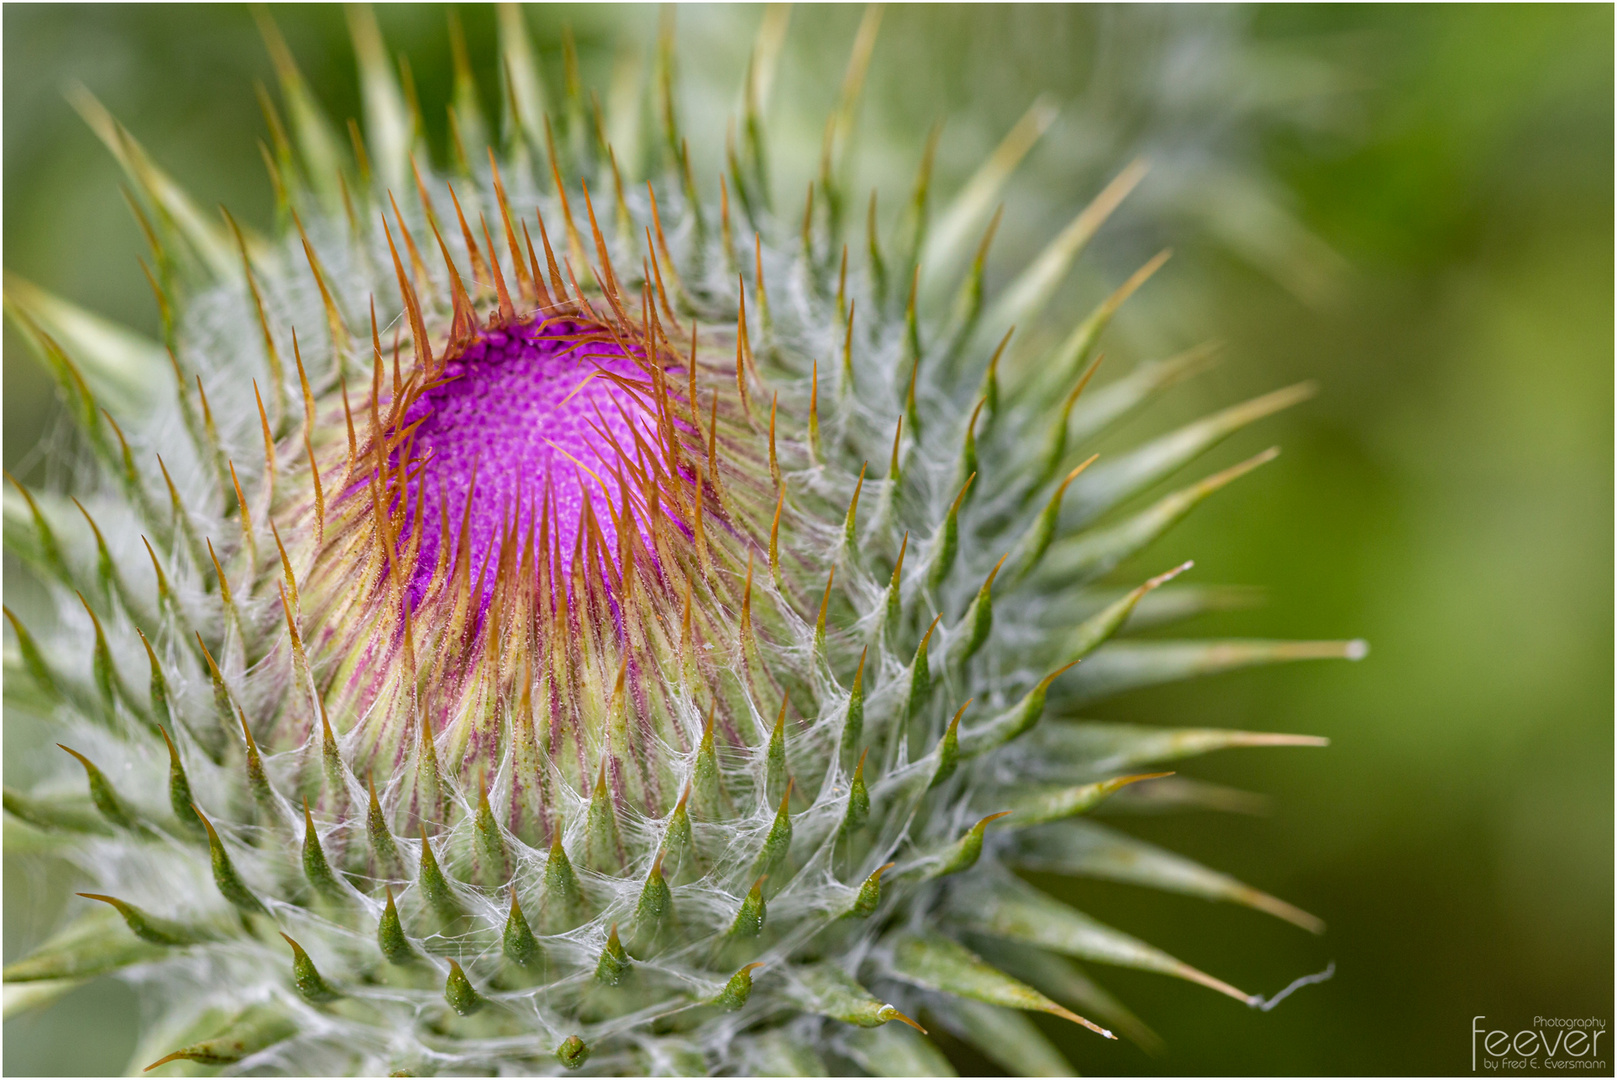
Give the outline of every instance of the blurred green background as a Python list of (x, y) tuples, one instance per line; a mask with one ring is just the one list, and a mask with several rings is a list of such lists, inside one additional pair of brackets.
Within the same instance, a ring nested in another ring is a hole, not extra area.
[[(1136, 563), (1145, 572), (1195, 556), (1198, 580), (1263, 585), (1264, 606), (1202, 619), (1206, 633), (1369, 639), (1368, 661), (1262, 670), (1134, 695), (1096, 710), (1107, 717), (1323, 733), (1331, 749), (1231, 752), (1190, 765), (1189, 773), (1273, 796), (1269, 814), (1130, 819), (1123, 824), (1320, 914), (1331, 928), (1319, 939), (1251, 912), (1093, 882), (1064, 887), (1085, 909), (1249, 990), (1268, 993), (1334, 959), (1338, 974), (1265, 1015), (1191, 986), (1136, 972), (1096, 971), (1167, 1040), (1165, 1057), (1062, 1032), (1078, 1069), (1091, 1073), (1444, 1073), (1468, 1070), (1471, 1016), (1525, 1028), (1535, 1015), (1613, 1015), (1613, 219), (1613, 13), (1611, 7), (1350, 7), (1134, 12), (1171, 30), (1175, 20), (1222, 19), (1263, 60), (1276, 116), (1235, 135), (1235, 160), (1269, 178), (1276, 201), (1342, 258), (1256, 259), (1213, 229), (1169, 228), (1178, 255), (1115, 346), (1195, 335), (1228, 343), (1223, 364), (1173, 395), (1151, 427), (1300, 378), (1321, 383), (1319, 397), (1222, 447), (1202, 471), (1277, 441), (1282, 459), (1218, 497)], [(4, 13), (4, 266), (112, 318), (155, 332), (156, 311), (135, 261), (143, 246), (119, 196), (117, 171), (61, 96), (70, 80), (84, 81), (200, 199), (267, 228), (272, 214), (252, 80), (274, 81), (250, 12), (239, 7), (6, 6)], [(1119, 13), (1096, 9), (898, 7), (887, 11), (866, 95), (863, 175), (896, 207), (929, 124), (945, 119), (939, 185), (956, 185), (1041, 91), (1068, 107), (1012, 186), (991, 272), (1007, 275), (1111, 167), (1112, 141), (1082, 121), (1085, 90), (1115, 83), (1129, 52), (1101, 47)], [(133, 991), (105, 981), (5, 1026), (5, 1073), (90, 1073), (123, 1069), (139, 1018)], [(777, 177), (810, 167), (860, 11), (848, 7), (795, 11), (775, 99)], [(710, 155), (732, 110), (759, 9), (685, 8), (679, 11), (687, 123)], [(43, 374), (8, 328), (4, 348), (4, 459), (8, 468), (43, 481), (59, 413)], [(604, 86), (620, 40), (645, 45), (657, 14), (644, 8), (544, 8), (527, 13), (550, 75), (559, 73), (561, 26), (577, 34), (586, 80)], [(360, 111), (340, 8), (274, 9), (305, 73), (339, 119)], [(70, 879), (57, 865), (6, 857), (5, 958), (10, 961), (51, 929)], [(423, 102), (444, 101), (451, 79), (443, 8), (380, 9), (390, 47), (409, 56)], [(1124, 217), (1095, 262), (1114, 283), (1157, 236)], [(1188, 47), (1134, 76), (1193, 93), (1204, 54)], [(493, 11), (461, 9), (474, 61), (493, 57)]]

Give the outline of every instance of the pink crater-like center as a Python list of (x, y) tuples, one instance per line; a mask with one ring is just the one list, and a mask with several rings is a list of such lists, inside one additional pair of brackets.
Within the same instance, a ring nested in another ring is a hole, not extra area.
[[(410, 591), (414, 603), (425, 595), (439, 561), (444, 519), (448, 520), (449, 565), (454, 569), (463, 519), (467, 522), (470, 580), (486, 602), (493, 590), (503, 544), (512, 536), (525, 545), (531, 527), (539, 558), (559, 546), (562, 574), (570, 573), (588, 497), (609, 558), (616, 559), (618, 528), (612, 517), (625, 501), (619, 477), (633, 488), (635, 459), (663, 453), (642, 362), (597, 327), (567, 320), (533, 321), (480, 330), (472, 342), (449, 360), (439, 380), (412, 403), (403, 419), (406, 427), (420, 421), (413, 437), (410, 499), (422, 501), (422, 533)], [(630, 490), (631, 504), (638, 503), (638, 491)], [(411, 541), (407, 530), (400, 549)]]

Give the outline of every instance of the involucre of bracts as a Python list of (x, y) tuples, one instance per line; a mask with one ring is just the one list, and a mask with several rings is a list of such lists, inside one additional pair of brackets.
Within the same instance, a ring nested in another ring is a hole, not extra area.
[[(97, 974), (119, 972), (143, 985), (152, 1017), (137, 1065), (310, 1073), (948, 1071), (923, 1027), (938, 1024), (1010, 1071), (1047, 1075), (1068, 1069), (1029, 1011), (1151, 1043), (1151, 1032), (1071, 960), (1156, 970), (1252, 1003), (1246, 993), (1025, 884), (1012, 868), (1105, 877), (1250, 905), (1317, 932), (1314, 917), (1213, 871), (1080, 817), (1114, 793), (1156, 806), (1228, 802), (1230, 793), (1170, 777), (1162, 763), (1229, 746), (1321, 744), (1313, 737), (1080, 722), (1077, 706), (1128, 689), (1252, 664), (1363, 653), (1361, 643), (1118, 639), (1122, 631), (1216, 607), (1226, 593), (1165, 586), (1188, 562), (1121, 592), (1095, 582), (1271, 451), (1133, 510), (1112, 511), (1236, 430), (1306, 396), (1296, 387), (1240, 404), (1106, 461), (1086, 449), (1097, 434), (1205, 361), (1198, 349), (1090, 386), (1107, 321), (1164, 261), (1158, 256), (1033, 356), (1006, 346), (1037, 320), (1080, 251), (1146, 171), (1127, 161), (1026, 270), (991, 292), (983, 280), (999, 188), (1036, 133), (1025, 122), (934, 221), (930, 145), (894, 232), (844, 182), (853, 106), (879, 15), (869, 14), (804, 207), (774, 205), (762, 119), (782, 22), (768, 15), (717, 197), (703, 196), (683, 137), (667, 33), (650, 68), (644, 175), (623, 170), (569, 60), (565, 94), (551, 98), (516, 9), (501, 13), (504, 114), (497, 134), (477, 111), (462, 50), (446, 172), (425, 161), (420, 124), (367, 10), (352, 13), (367, 123), (348, 142), (324, 118), (274, 26), (264, 25), (283, 91), (265, 145), (283, 230), (267, 238), (202, 212), (98, 101), (81, 92), (74, 103), (123, 166), (150, 249), (166, 341), (146, 341), (12, 278), (6, 310), (47, 364), (102, 477), (80, 502), (10, 484), (4, 540), (54, 593), (61, 616), (47, 633), (8, 613), (6, 705), (52, 719), (64, 749), (62, 782), (5, 794), (7, 842), (42, 844), (81, 868), (86, 905), (63, 933), (4, 971), (9, 1004), (39, 1004)], [(935, 317), (917, 299), (921, 283), (959, 286)]]

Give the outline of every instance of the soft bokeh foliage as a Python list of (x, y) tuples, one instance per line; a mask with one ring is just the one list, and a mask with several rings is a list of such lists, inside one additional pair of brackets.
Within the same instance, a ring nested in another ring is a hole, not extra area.
[[(1174, 820), (1174, 846), (1324, 916), (1332, 929), (1316, 941), (1249, 913), (1092, 881), (1068, 887), (1085, 908), (1260, 992), (1337, 960), (1338, 976), (1265, 1015), (1161, 978), (1107, 971), (1108, 980), (1157, 1026), (1170, 1051), (1154, 1061), (1130, 1046), (1085, 1047), (1081, 1060), (1094, 1072), (1446, 1072), (1461, 1069), (1470, 1016), (1612, 1015), (1612, 729), (1609, 528), (1612, 517), (1612, 15), (1610, 9), (1268, 9), (1238, 14), (1268, 59), (1266, 85), (1294, 122), (1269, 128), (1253, 150), (1287, 189), (1298, 217), (1345, 259), (1265, 257), (1200, 220), (1175, 227), (1176, 263), (1158, 303), (1118, 330), (1120, 369), (1155, 343), (1148, 334), (1218, 336), (1230, 344), (1223, 365), (1182, 389), (1156, 425), (1304, 377), (1323, 383), (1318, 399), (1220, 450), (1220, 466), (1278, 441), (1284, 458), (1207, 506), (1141, 558), (1141, 570), (1195, 555), (1200, 580), (1263, 582), (1267, 605), (1203, 620), (1205, 633), (1367, 637), (1375, 648), (1366, 664), (1263, 671), (1135, 695), (1104, 714), (1330, 735), (1331, 751), (1225, 755), (1193, 766), (1194, 775), (1274, 795), (1269, 817)], [(154, 329), (157, 317), (134, 261), (142, 242), (116, 194), (117, 171), (60, 97), (66, 79), (83, 80), (203, 199), (267, 225), (271, 200), (255, 146), (262, 127), (250, 82), (271, 69), (243, 8), (9, 8), (5, 17), (5, 266), (113, 318)], [(895, 196), (931, 121), (945, 118), (941, 181), (957, 183), (1041, 91), (1068, 102), (1106, 65), (1128, 63), (1102, 8), (891, 9), (867, 92), (864, 177)], [(121, 1068), (135, 1030), (129, 992), (103, 983), (6, 1028), (6, 1072), (90, 1072)], [(809, 167), (858, 12), (830, 9), (795, 12), (775, 128), (783, 174)], [(1007, 268), (1026, 260), (1080, 179), (1116, 150), (1074, 110), (1057, 123), (1014, 185), (997, 256)], [(681, 44), (696, 109), (727, 113), (759, 13), (751, 8), (682, 10)], [(58, 428), (45, 378), (8, 329), (5, 341), (5, 465), (32, 481), (49, 476)], [(340, 117), (359, 111), (341, 9), (276, 11), (306, 74)], [(605, 82), (619, 37), (645, 41), (656, 14), (639, 8), (532, 12), (544, 59), (556, 63), (563, 21), (571, 21), (585, 64)], [(52, 928), (67, 881), (44, 857), (7, 857), (5, 958), (18, 956)], [(423, 100), (442, 99), (450, 77), (442, 8), (382, 9), (390, 46), (409, 55)], [(1190, 50), (1174, 70), (1155, 73), (1164, 95), (1197, 93), (1206, 58)], [(493, 14), (463, 11), (473, 57), (492, 53)], [(1122, 230), (1102, 259), (1124, 266), (1149, 239)], [(1201, 299), (1164, 330), (1148, 320), (1193, 293)], [(8, 556), (7, 604), (28, 600)], [(1129, 819), (1136, 836), (1164, 838), (1154, 820)], [(7, 728), (7, 750), (41, 740)]]

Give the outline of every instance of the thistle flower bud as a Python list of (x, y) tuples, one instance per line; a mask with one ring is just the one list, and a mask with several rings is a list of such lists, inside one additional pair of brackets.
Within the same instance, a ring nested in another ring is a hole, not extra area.
[[(1151, 683), (1280, 660), (1363, 655), (1363, 644), (1118, 640), (1175, 569), (1121, 596), (1090, 585), (1259, 458), (1126, 518), (1106, 514), (1225, 436), (1306, 394), (1282, 390), (1090, 467), (1092, 437), (1190, 363), (1170, 360), (1089, 391), (1093, 352), (1115, 310), (1162, 264), (1156, 258), (1090, 314), (1046, 311), (1055, 286), (1145, 171), (1129, 162), (1014, 281), (991, 290), (982, 271), (998, 215), (970, 248), (1012, 166), (1049, 120), (1042, 102), (931, 227), (930, 147), (897, 238), (847, 236), (849, 126), (878, 19), (867, 16), (802, 223), (774, 213), (756, 76), (715, 205), (687, 153), (666, 37), (653, 78), (663, 168), (628, 173), (587, 110), (570, 53), (564, 103), (549, 110), (519, 12), (501, 14), (505, 137), (482, 166), (486, 124), (463, 89), (450, 110), (457, 168), (433, 170), (371, 14), (352, 16), (368, 123), (347, 158), (273, 25), (265, 22), (290, 126), (272, 110), (271, 168), (293, 232), (268, 238), (212, 224), (93, 98), (77, 104), (126, 169), (152, 242), (170, 349), (93, 334), (86, 314), (23, 285), (8, 286), (8, 309), (54, 373), (115, 493), (63, 514), (60, 499), (13, 482), (5, 542), (54, 590), (64, 619), (47, 635), (8, 612), (29, 700), (72, 744), (82, 799), (6, 789), (6, 811), (75, 853), (97, 909), (4, 974), (8, 982), (73, 979), (137, 966), (185, 1044), (142, 1047), (145, 1058), (296, 1072), (501, 1071), (814, 1068), (884, 1072), (940, 1067), (925, 1030), (936, 1023), (1013, 1070), (1046, 1071), (1062, 1058), (1020, 1013), (1044, 1011), (1106, 1037), (1143, 1028), (1087, 980), (1060, 978), (1064, 957), (1159, 971), (1250, 1001), (1226, 983), (1020, 883), (1008, 866), (1108, 877), (1247, 904), (1317, 930), (1313, 917), (1207, 869), (1075, 819), (1124, 786), (1169, 776), (1143, 768), (1223, 746), (1317, 744), (1306, 737), (1094, 724), (1072, 719), (1075, 704)], [(1003, 352), (1041, 318), (1059, 328), (1055, 353)], [(966, 276), (950, 319), (935, 320), (926, 289)], [(147, 407), (114, 407), (114, 373), (136, 373)]]

